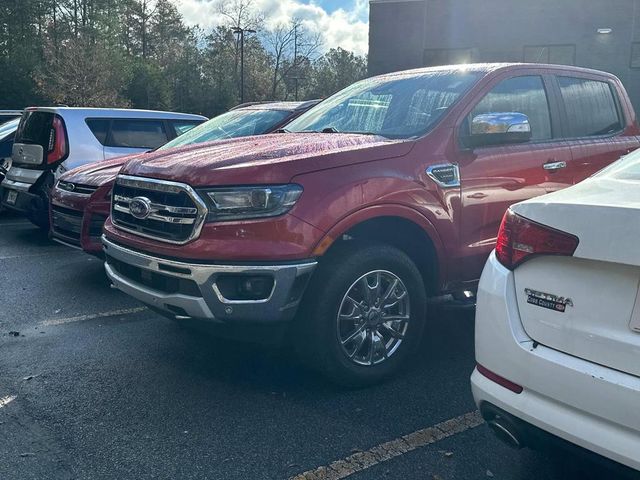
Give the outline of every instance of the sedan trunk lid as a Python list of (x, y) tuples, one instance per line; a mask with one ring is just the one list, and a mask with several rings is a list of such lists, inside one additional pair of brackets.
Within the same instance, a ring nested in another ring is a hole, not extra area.
[[(640, 250), (637, 245), (640, 234), (640, 190), (637, 183), (619, 179), (594, 177), (569, 189), (522, 203), (512, 207), (516, 214), (542, 224), (578, 236), (579, 243), (573, 257), (551, 256), (535, 257), (515, 269), (515, 276), (518, 304), (524, 328), (530, 337), (539, 343), (583, 359), (640, 377), (640, 300), (637, 295), (640, 284)], [(565, 303), (567, 308), (553, 308), (558, 302)]]

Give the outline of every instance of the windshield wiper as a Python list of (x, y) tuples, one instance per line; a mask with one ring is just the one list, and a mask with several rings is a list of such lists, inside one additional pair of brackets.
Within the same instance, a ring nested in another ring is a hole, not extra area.
[(320, 133), (340, 133), (340, 131), (336, 128), (332, 126), (328, 126), (330, 127), (326, 127), (321, 130)]
[(286, 129), (287, 128), (280, 128), (276, 130), (272, 133), (291, 133), (291, 131)]

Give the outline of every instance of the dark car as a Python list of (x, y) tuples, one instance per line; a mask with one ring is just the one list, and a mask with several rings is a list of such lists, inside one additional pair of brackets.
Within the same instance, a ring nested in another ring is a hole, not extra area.
[[(15, 134), (20, 121), (20, 116), (13, 119), (0, 125), (0, 183), (4, 178), (6, 173), (11, 163), (11, 157), (13, 142), (14, 144)], [(0, 117), (0, 121), (2, 121), (2, 117)]]
[(5, 123), (12, 120), (17, 118), (19, 119), (22, 115), (23, 111), (21, 110), (0, 110), (0, 126)]

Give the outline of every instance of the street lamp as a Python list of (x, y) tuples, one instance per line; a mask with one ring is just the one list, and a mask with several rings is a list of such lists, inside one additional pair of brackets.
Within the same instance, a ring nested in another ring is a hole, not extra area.
[(244, 103), (244, 37), (245, 33), (256, 33), (256, 30), (246, 28), (236, 27), (235, 27), (232, 32), (240, 35), (241, 62), (241, 78), (240, 99), (240, 103)]

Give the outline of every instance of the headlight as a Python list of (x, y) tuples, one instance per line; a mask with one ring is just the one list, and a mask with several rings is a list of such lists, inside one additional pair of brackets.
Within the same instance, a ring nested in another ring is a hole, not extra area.
[(220, 188), (205, 190), (209, 211), (207, 221), (214, 221), (235, 220), (269, 217), (281, 215), (289, 211), (296, 203), (303, 191), (302, 186), (295, 184), (279, 186), (267, 186)]
[(74, 192), (76, 187), (74, 183), (68, 182), (62, 180), (58, 180), (55, 186), (56, 188), (69, 192)]

